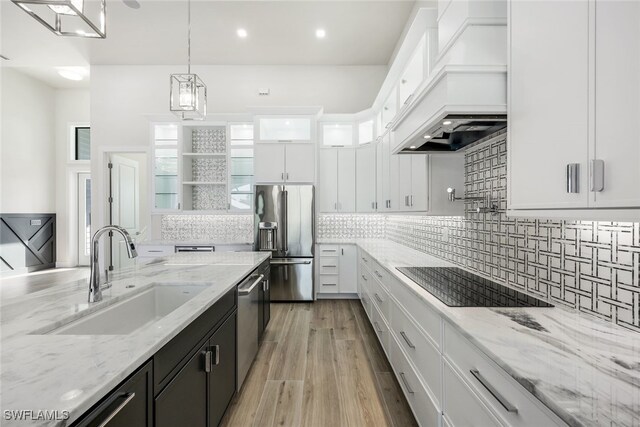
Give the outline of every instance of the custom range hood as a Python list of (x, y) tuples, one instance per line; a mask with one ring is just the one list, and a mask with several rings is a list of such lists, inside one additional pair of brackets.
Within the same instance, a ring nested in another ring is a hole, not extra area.
[(422, 134), (410, 141), (408, 146), (402, 149), (399, 153), (440, 153), (453, 152), (476, 145), (502, 133), (506, 132), (507, 122), (507, 114), (449, 114), (436, 122)]

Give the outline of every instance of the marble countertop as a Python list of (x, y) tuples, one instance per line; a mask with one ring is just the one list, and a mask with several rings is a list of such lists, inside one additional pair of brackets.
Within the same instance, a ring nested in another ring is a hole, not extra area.
[(143, 240), (136, 242), (137, 245), (145, 246), (145, 245), (149, 246), (164, 245), (170, 246), (181, 245), (208, 245), (219, 246), (242, 245), (252, 245), (254, 242), (234, 242), (230, 241), (210, 240), (175, 240), (153, 239)]
[[(157, 259), (152, 263), (131, 267), (113, 276), (113, 286), (104, 292), (104, 301), (89, 305), (87, 301), (88, 287), (86, 280), (57, 284), (47, 289), (24, 296), (2, 299), (0, 318), (1, 344), (0, 400), (3, 410), (48, 410), (69, 411), (70, 419), (65, 421), (1, 421), (2, 426), (53, 425), (68, 425), (79, 417), (134, 371), (228, 291), (234, 287), (256, 267), (268, 258), (269, 254), (252, 252), (226, 252), (222, 253), (183, 253)], [(47, 335), (43, 333), (151, 287), (154, 283), (173, 284), (204, 284), (207, 288), (166, 316), (127, 335)]]
[(557, 306), (553, 308), (471, 308), (449, 307), (399, 272), (395, 267), (412, 266), (452, 266), (452, 264), (396, 243), (385, 240), (351, 239), (417, 295), (438, 311), (452, 325), (569, 425), (601, 425), (640, 426), (640, 334), (627, 330), (612, 323), (572, 310)]

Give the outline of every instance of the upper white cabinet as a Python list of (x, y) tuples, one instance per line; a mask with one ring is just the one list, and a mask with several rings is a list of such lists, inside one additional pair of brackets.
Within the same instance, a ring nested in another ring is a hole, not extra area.
[(613, 210), (640, 207), (640, 171), (637, 166), (640, 162), (640, 7), (638, 2), (598, 0), (567, 2), (544, 1), (528, 2), (511, 2), (509, 20), (511, 53), (510, 58), (509, 127), (509, 210), (516, 215), (570, 216), (589, 219), (626, 219), (633, 215), (633, 211)]
[(401, 77), (399, 85), (399, 89), (400, 108), (409, 102), (415, 92), (423, 81), (425, 74), (424, 70), (425, 60), (425, 38), (423, 36), (410, 59)]
[(261, 142), (309, 142), (313, 141), (312, 129), (313, 121), (312, 117), (306, 116), (257, 116), (255, 119), (258, 131), (258, 140)]
[[(614, 1), (596, 0), (595, 6), (595, 144), (590, 171), (593, 194), (592, 206), (599, 208), (640, 207), (640, 1)], [(598, 166), (603, 166), (602, 183), (597, 182), (600, 180)]]
[(399, 207), (398, 200), (399, 160), (398, 156), (392, 155), (390, 150), (391, 144), (391, 133), (387, 132), (381, 139), (377, 146), (377, 185), (378, 183), (377, 193), (378, 211), (397, 211)]
[(398, 110), (398, 88), (394, 87), (384, 103), (382, 109), (382, 126), (383, 130), (389, 128), (391, 124), (395, 117)]
[(256, 183), (313, 183), (315, 179), (315, 146), (312, 144), (283, 143), (269, 144), (256, 144), (254, 150), (255, 154), (254, 167), (255, 179)]
[(349, 146), (353, 145), (354, 139), (354, 133), (353, 129), (354, 127), (352, 123), (322, 123), (322, 146)]
[(377, 169), (376, 152), (376, 145), (369, 144), (356, 149), (356, 211), (364, 213), (377, 212), (376, 184)]
[(374, 120), (372, 119), (367, 121), (361, 122), (358, 125), (358, 144), (360, 145), (369, 143), (374, 141)]
[(356, 212), (356, 151), (353, 149), (321, 149), (319, 156), (319, 181), (318, 187), (319, 212)]

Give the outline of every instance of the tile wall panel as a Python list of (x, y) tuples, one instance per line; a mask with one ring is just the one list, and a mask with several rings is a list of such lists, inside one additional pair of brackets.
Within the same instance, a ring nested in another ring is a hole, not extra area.
[(205, 241), (211, 241), (217, 243), (253, 243), (253, 215), (164, 215), (161, 220), (161, 239), (166, 240)]

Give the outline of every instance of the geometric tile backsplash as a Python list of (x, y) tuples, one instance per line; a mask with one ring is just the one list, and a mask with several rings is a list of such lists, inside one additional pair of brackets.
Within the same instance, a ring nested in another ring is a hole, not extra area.
[(177, 240), (197, 242), (204, 241), (219, 243), (253, 243), (253, 215), (163, 215), (161, 221), (161, 239), (166, 240)]
[(384, 238), (385, 232), (385, 219), (383, 215), (360, 214), (320, 214), (317, 219), (317, 232), (318, 238), (327, 237), (343, 239), (360, 238)]
[(627, 223), (510, 218), (506, 216), (506, 140), (502, 138), (467, 151), (465, 158), (465, 190), (469, 196), (483, 196), (489, 193), (499, 201), (500, 211), (499, 215), (468, 213), (463, 217), (440, 217), (391, 215), (386, 218), (386, 238), (447, 260), (479, 274), (557, 304), (563, 304), (608, 320), (630, 329), (640, 332), (640, 223)]

